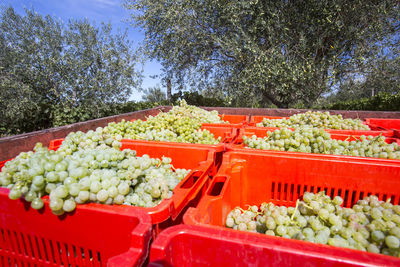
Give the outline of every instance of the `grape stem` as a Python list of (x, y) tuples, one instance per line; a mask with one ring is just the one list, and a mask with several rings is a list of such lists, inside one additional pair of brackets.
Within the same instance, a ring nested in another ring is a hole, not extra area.
[(295, 215), (297, 210), (298, 210), (299, 200), (300, 199), (297, 199), (295, 209), (291, 217), (292, 222), (293, 220)]

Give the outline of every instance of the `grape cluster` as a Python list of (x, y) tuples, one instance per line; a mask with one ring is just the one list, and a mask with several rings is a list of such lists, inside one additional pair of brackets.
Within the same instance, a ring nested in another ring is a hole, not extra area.
[(113, 148), (118, 149), (121, 147), (121, 142), (120, 142), (122, 138), (118, 137), (114, 137), (109, 133), (107, 132), (105, 128), (99, 127), (94, 131), (92, 129), (85, 133), (79, 131), (70, 133), (66, 136), (61, 145), (58, 149), (58, 153), (64, 156), (69, 155), (79, 150), (92, 149), (98, 148), (101, 149)]
[(158, 141), (164, 141), (190, 143), (213, 144), (220, 144), (221, 138), (215, 138), (213, 134), (209, 131), (200, 129), (203, 122), (204, 123), (227, 123), (218, 116), (218, 111), (207, 111), (194, 106), (187, 105), (183, 99), (179, 106), (174, 106), (169, 112), (165, 113), (161, 112), (155, 116), (149, 116), (146, 121), (139, 120), (131, 121), (127, 121), (123, 120), (118, 123), (113, 122), (103, 129), (104, 132), (111, 135), (115, 139), (119, 140), (123, 138), (128, 139), (132, 139)]
[(261, 127), (283, 127), (296, 128), (305, 125), (312, 126), (317, 128), (332, 129), (357, 130), (370, 130), (369, 125), (364, 125), (362, 121), (358, 119), (343, 119), (342, 115), (332, 115), (328, 112), (310, 111), (306, 111), (308, 112), (293, 115), (287, 119), (286, 118), (280, 119), (270, 119), (264, 118), (261, 122), (256, 124), (256, 126)]
[(340, 140), (332, 139), (330, 134), (321, 129), (304, 126), (303, 127), (297, 128), (293, 131), (287, 128), (283, 128), (270, 132), (268, 130), (268, 134), (265, 138), (261, 138), (254, 135), (251, 138), (244, 136), (243, 141), (248, 147), (258, 149), (299, 152), (344, 155), (393, 159), (400, 159), (400, 146), (396, 143), (387, 144), (384, 136), (360, 136), (360, 139), (352, 138), (357, 140)]
[(337, 195), (332, 199), (323, 192), (316, 194), (305, 192), (302, 201), (298, 200), (295, 207), (276, 206), (272, 203), (262, 203), (259, 207), (255, 205), (250, 207), (246, 210), (237, 207), (228, 214), (225, 225), (230, 228), (245, 231), (264, 233), (270, 235), (342, 247), (400, 257), (400, 206), (378, 200), (376, 196), (369, 196), (359, 201), (351, 208), (342, 208), (343, 199)]
[(128, 149), (122, 150), (110, 147), (101, 147), (104, 143), (94, 148), (78, 149), (69, 154), (65, 150), (57, 151), (49, 150), (38, 143), (33, 151), (20, 153), (16, 158), (6, 163), (0, 173), (0, 186), (10, 188), (9, 199), (17, 199), (23, 197), (26, 201), (30, 202), (33, 209), (41, 209), (43, 205), (42, 196), (49, 195), (50, 201), (49, 205), (53, 213), (58, 215), (75, 210), (76, 204), (92, 202), (107, 204), (120, 204), (150, 207), (158, 205), (163, 199), (170, 198), (176, 185), (190, 172), (184, 169), (173, 169), (170, 158), (164, 157), (160, 159), (150, 158), (147, 154), (136, 158), (136, 152)]
[[(174, 117), (178, 117), (182, 118), (187, 117), (194, 119), (201, 123), (230, 123), (228, 122), (223, 120), (218, 116), (218, 112), (215, 110), (211, 111), (207, 111), (205, 110), (192, 105), (188, 105), (185, 100), (181, 100), (178, 106), (174, 106), (168, 113)], [(169, 115), (166, 117), (170, 117)]]

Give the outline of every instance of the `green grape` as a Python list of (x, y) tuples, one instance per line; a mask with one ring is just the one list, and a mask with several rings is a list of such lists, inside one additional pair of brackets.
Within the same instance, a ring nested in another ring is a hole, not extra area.
[(64, 207), (62, 207), (65, 212), (69, 212), (73, 211), (76, 207), (76, 203), (75, 201), (71, 199), (68, 199), (64, 201), (63, 206)]
[(33, 209), (37, 209), (37, 210), (41, 209), (44, 205), (43, 200), (40, 198), (36, 198), (31, 202), (31, 206)]
[(55, 211), (62, 209), (64, 203), (62, 199), (56, 198), (52, 198), (51, 200), (50, 198), (50, 203), (49, 205), (52, 210)]
[(396, 249), (400, 247), (400, 242), (398, 238), (394, 236), (390, 235), (385, 237), (385, 244), (390, 248)]
[(234, 224), (234, 222), (233, 218), (227, 218), (226, 222), (226, 226), (230, 228), (233, 228)]
[(20, 190), (16, 188), (12, 188), (9, 193), (9, 198), (13, 200), (20, 198), (22, 194)]

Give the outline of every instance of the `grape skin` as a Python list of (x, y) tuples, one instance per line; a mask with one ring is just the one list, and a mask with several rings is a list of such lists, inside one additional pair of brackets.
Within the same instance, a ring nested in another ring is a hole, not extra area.
[[(399, 206), (387, 202), (379, 201), (377, 197), (372, 195), (360, 200), (351, 208), (342, 208), (343, 200), (339, 195), (332, 199), (323, 192), (316, 194), (305, 192), (302, 200), (297, 201), (296, 207), (284, 207), (276, 206), (272, 203), (262, 203), (256, 211), (254, 206), (250, 206), (247, 211), (237, 207), (228, 214), (225, 226), (233, 229), (245, 231), (263, 233), (270, 235), (301, 240), (334, 246), (348, 248), (400, 257), (400, 221), (391, 221), (399, 210)], [(387, 214), (386, 220), (371, 214), (382, 214)], [(243, 220), (252, 220), (244, 225)], [(314, 201), (320, 204), (311, 206)], [(252, 213), (249, 218), (249, 209)], [(371, 209), (363, 209), (368, 206)]]

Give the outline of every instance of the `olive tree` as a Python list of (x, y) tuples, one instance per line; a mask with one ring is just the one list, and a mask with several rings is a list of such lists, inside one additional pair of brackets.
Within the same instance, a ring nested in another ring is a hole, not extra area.
[(112, 104), (125, 102), (131, 94), (132, 90), (140, 85), (141, 76), (135, 67), (139, 60), (125, 34), (119, 33), (113, 34), (111, 25), (103, 24), (99, 27), (94, 26), (86, 20), (71, 20), (66, 24), (50, 16), (43, 16), (32, 10), (26, 10), (24, 15), (17, 14), (12, 7), (1, 9), (0, 20), (0, 134), (13, 134), (26, 131), (30, 131), (100, 117), (108, 112)]
[(397, 33), (399, 17), (399, 1), (385, 0), (380, 1), (370, 0), (355, 1), (339, 0), (285, 0), (281, 1), (261, 0), (236, 1), (220, 0), (177, 0), (173, 1), (153, 0), (126, 0), (125, 7), (132, 11), (132, 23), (144, 29), (146, 38), (144, 44), (149, 56), (160, 61), (165, 69), (165, 76), (170, 77), (176, 87), (188, 87), (197, 90), (221, 90), (238, 105), (245, 105), (250, 103), (273, 104), (279, 107), (285, 107), (300, 102), (310, 106), (319, 96), (328, 91), (348, 73), (367, 58), (372, 56), (370, 45)]

